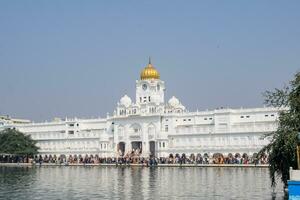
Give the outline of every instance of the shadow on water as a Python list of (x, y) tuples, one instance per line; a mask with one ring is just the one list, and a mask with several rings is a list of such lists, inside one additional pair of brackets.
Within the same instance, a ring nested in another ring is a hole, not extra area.
[(169, 167), (154, 168), (136, 167), (85, 167), (71, 166), (63, 167), (0, 167), (0, 197), (4, 197), (4, 199), (50, 199), (48, 200), (57, 199), (260, 199), (286, 199), (282, 190), (282, 184), (278, 183), (277, 187), (273, 190), (270, 186), (269, 171), (265, 168), (191, 168)]

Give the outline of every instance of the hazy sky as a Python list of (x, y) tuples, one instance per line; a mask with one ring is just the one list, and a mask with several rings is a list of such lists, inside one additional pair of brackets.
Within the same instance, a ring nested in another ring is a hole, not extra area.
[(0, 114), (7, 114), (13, 117), (26, 118), (36, 121), (49, 120), (55, 117), (76, 117), (87, 118), (100, 116), (105, 117), (107, 112), (111, 113), (119, 100), (125, 93), (135, 100), (135, 80), (139, 78), (140, 72), (148, 61), (148, 56), (152, 56), (152, 62), (159, 71), (166, 84), (166, 101), (175, 94), (189, 110), (213, 109), (217, 107), (254, 107), (263, 105), (262, 91), (277, 87), (281, 87), (291, 79), (300, 66), (300, 1), (156, 1), (21, 1), (1, 0), (0, 8)]

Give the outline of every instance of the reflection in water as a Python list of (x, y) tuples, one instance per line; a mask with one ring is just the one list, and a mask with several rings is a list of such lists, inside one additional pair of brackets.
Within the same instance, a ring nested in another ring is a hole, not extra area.
[[(66, 167), (0, 167), (0, 199), (54, 199), (272, 199), (272, 190), (270, 186), (269, 174), (268, 169), (262, 168), (215, 168), (211, 167), (207, 168), (183, 168), (173, 167), (165, 168), (121, 167), (87, 167), (70, 166)], [(274, 199), (283, 199), (282, 184), (279, 183), (276, 189), (276, 195)]]

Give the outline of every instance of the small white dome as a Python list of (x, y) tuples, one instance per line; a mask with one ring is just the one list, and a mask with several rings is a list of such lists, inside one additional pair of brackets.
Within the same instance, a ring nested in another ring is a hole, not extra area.
[(180, 104), (179, 100), (175, 97), (174, 96), (171, 98), (170, 99), (168, 102), (169, 105), (173, 107), (177, 107), (179, 104), (180, 106)]
[(180, 103), (181, 104), (177, 107), (183, 110), (185, 110), (185, 106), (184, 106)]
[(120, 104), (126, 107), (130, 106), (132, 103), (132, 102), (131, 98), (126, 95), (124, 95), (120, 100)]

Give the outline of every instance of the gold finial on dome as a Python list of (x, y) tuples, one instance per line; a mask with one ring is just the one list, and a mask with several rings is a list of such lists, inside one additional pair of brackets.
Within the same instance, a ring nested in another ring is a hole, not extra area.
[(140, 76), (141, 78), (141, 80), (155, 79), (159, 79), (160, 78), (160, 74), (159, 73), (154, 67), (151, 63), (151, 59), (149, 56), (149, 62), (147, 66), (143, 69)]

